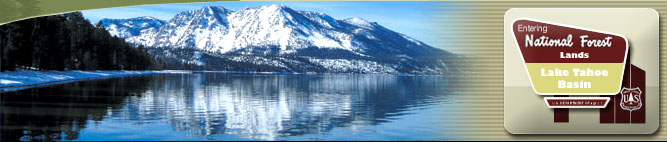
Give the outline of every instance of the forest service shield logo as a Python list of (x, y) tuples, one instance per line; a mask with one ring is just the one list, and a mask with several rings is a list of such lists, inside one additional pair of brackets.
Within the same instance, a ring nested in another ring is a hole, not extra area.
[(622, 99), (620, 102), (620, 104), (621, 108), (625, 110), (632, 111), (640, 109), (642, 106), (641, 98), (642, 92), (638, 87), (632, 88), (628, 88), (624, 87), (622, 91), (621, 90)]

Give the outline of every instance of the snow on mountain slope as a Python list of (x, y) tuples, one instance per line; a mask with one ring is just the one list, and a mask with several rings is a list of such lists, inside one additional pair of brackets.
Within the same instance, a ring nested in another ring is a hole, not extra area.
[(294, 53), (297, 49), (301, 49), (309, 47), (334, 48), (338, 48), (347, 50), (351, 50), (350, 46), (341, 45), (341, 42), (349, 41), (350, 37), (340, 32), (330, 28), (325, 27), (331, 23), (320, 19), (312, 17), (316, 20), (320, 20), (319, 22), (309, 18), (294, 10), (283, 6), (272, 5), (270, 6), (264, 6), (257, 8), (252, 8), (244, 9), (234, 13), (229, 16), (230, 26), (229, 30), (222, 41), (220, 52), (224, 53), (250, 47), (257, 48), (278, 48), (281, 53)]
[[(288, 7), (277, 5), (270, 5), (233, 11), (217, 6), (209, 6), (196, 10), (182, 12), (164, 24), (157, 22), (140, 30), (141, 26), (123, 26), (112, 20), (102, 20), (103, 24), (112, 34), (127, 38), (127, 42), (153, 47), (191, 48), (220, 53), (225, 53), (237, 51), (244, 54), (259, 53), (263, 54), (274, 53), (283, 54), (296, 53), (297, 50), (312, 47), (322, 48), (341, 49), (357, 53), (374, 52), (400, 53), (403, 48), (433, 48), (418, 41), (380, 26), (376, 23), (357, 18), (352, 18), (341, 20), (337, 20), (323, 13), (295, 10)], [(136, 19), (127, 19), (125, 24), (133, 22)], [(156, 30), (156, 25), (163, 25)]]
[[(419, 61), (421, 65), (410, 65), (418, 62), (416, 57), (428, 56), (453, 55), (446, 51), (432, 47), (422, 42), (386, 28), (377, 23), (358, 18), (350, 18), (339, 20), (323, 13), (297, 10), (282, 5), (270, 5), (234, 11), (217, 6), (207, 6), (197, 10), (187, 11), (178, 14), (168, 21), (161, 24), (155, 20), (151, 26), (141, 27), (131, 23), (141, 23), (129, 18), (126, 23), (104, 20), (102, 25), (111, 33), (125, 38), (129, 43), (167, 50), (175, 50), (168, 52), (184, 57), (177, 57), (200, 65), (212, 63), (220, 65), (221, 60), (238, 62), (230, 58), (244, 59), (236, 55), (257, 55), (266, 57), (258, 57), (252, 60), (248, 59), (244, 62), (258, 62), (257, 66), (268, 66), (258, 63), (265, 60), (284, 62), (286, 66), (275, 66), (282, 70), (301, 70), (306, 64), (310, 69), (314, 68), (326, 70), (399, 72), (406, 70), (415, 70), (426, 69), (426, 65), (431, 70), (441, 70), (446, 67), (432, 65)], [(185, 51), (192, 52), (192, 50), (203, 51), (216, 59), (203, 60), (185, 56), (193, 53), (175, 53)], [(307, 56), (315, 59), (303, 60), (298, 65), (274, 56)], [(375, 69), (342, 69), (366, 67)], [(329, 67), (344, 64), (348, 67)], [(235, 65), (221, 66), (228, 69)], [(176, 50), (177, 49), (193, 49), (189, 50)], [(153, 53), (161, 53), (159, 50)], [(277, 65), (282, 63), (270, 63)]]
[(225, 34), (227, 33), (228, 23), (227, 16), (233, 11), (221, 7), (209, 6), (198, 10), (182, 12), (183, 13), (178, 14), (156, 32), (148, 35), (153, 41), (139, 43), (147, 46), (156, 47), (187, 48), (195, 48), (205, 50), (211, 50), (218, 45)]
[(126, 38), (127, 41), (133, 43), (140, 43), (149, 42), (151, 39), (143, 35), (149, 35), (156, 32), (162, 26), (167, 22), (153, 17), (147, 16), (143, 17), (139, 17), (127, 19), (104, 19), (100, 20), (101, 24), (111, 35), (116, 36), (122, 38)]

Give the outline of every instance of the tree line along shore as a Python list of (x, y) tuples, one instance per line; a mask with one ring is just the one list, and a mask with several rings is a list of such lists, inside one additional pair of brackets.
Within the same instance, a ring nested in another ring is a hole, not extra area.
[(0, 71), (29, 70), (37, 70), (41, 71), (52, 70), (64, 71), (69, 70), (153, 70), (162, 68), (162, 61), (158, 61), (149, 54), (143, 46), (135, 47), (125, 42), (125, 40), (111, 35), (99, 24), (93, 26), (79, 11), (70, 13), (27, 19), (10, 23), (4, 25), (0, 25)]

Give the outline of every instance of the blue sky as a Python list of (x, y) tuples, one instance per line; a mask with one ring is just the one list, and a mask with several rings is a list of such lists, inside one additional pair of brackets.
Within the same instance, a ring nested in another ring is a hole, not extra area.
[(183, 11), (194, 10), (199, 9), (204, 6), (221, 6), (235, 11), (245, 8), (262, 6), (265, 5), (278, 4), (290, 7), (296, 10), (312, 11), (325, 13), (337, 19), (341, 19), (355, 17), (363, 18), (369, 21), (376, 22), (390, 29), (409, 36), (427, 43), (433, 43), (428, 41), (434, 39), (429, 32), (429, 23), (425, 21), (430, 17), (426, 14), (435, 2), (412, 2), (372, 1), (361, 2), (357, 1), (343, 2), (332, 2), (324, 1), (320, 2), (308, 1), (277, 1), (273, 2), (261, 1), (243, 1), (241, 2), (215, 2), (199, 3), (167, 4), (112, 8), (82, 11), (83, 15), (93, 23), (97, 23), (100, 19), (107, 18), (118, 19), (131, 18), (143, 16), (152, 16), (164, 20), (169, 20), (175, 15)]

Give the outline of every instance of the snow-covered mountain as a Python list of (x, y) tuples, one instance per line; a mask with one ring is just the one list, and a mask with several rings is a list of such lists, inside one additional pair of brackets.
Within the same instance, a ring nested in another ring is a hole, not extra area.
[(158, 31), (160, 27), (164, 25), (166, 22), (162, 20), (153, 17), (147, 16), (139, 17), (127, 19), (104, 19), (100, 20), (101, 26), (105, 27), (108, 32), (112, 35), (122, 38), (126, 38), (126, 41), (137, 44), (138, 43), (143, 43), (150, 40), (149, 38), (142, 35), (150, 35)]
[[(122, 20), (102, 20), (102, 24), (111, 34), (123, 37), (130, 43), (156, 48), (151, 52), (155, 55), (175, 60), (185, 64), (195, 64), (205, 69), (217, 70), (270, 71), (292, 71), (305, 72), (309, 71), (328, 72), (377, 72), (388, 73), (411, 72), (443, 73), (448, 70), (446, 60), (431, 60), (427, 61), (419, 58), (431, 58), (435, 56), (449, 57), (454, 55), (446, 51), (432, 47), (422, 42), (386, 28), (374, 22), (370, 22), (360, 18), (336, 19), (323, 13), (296, 10), (280, 5), (270, 5), (234, 11), (217, 6), (207, 6), (197, 10), (183, 12), (166, 22), (151, 18), (137, 18)], [(239, 64), (248, 64), (248, 66), (262, 66), (257, 68), (235, 67)]]

